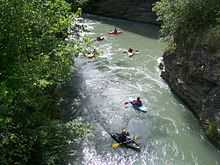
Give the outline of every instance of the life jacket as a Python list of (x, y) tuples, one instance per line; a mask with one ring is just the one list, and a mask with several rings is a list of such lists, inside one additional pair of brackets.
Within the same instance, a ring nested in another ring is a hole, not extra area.
[(132, 47), (131, 49), (130, 47), (128, 50), (129, 53), (132, 53), (133, 51)]
[(122, 143), (123, 142), (127, 141), (129, 134), (128, 132), (124, 132), (124, 131), (120, 134), (119, 139)]
[(141, 100), (134, 100), (132, 103), (133, 105), (138, 106), (142, 106), (143, 105)]

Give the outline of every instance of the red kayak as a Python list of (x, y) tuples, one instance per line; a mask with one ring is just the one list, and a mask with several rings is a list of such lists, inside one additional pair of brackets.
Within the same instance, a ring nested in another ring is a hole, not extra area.
[(108, 32), (108, 34), (114, 35), (118, 35), (122, 33), (122, 31), (116, 31), (118, 32), (111, 31), (113, 32)]

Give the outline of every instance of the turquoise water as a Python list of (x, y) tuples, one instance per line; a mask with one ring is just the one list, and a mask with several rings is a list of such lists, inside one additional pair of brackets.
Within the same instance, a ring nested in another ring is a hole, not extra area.
[[(167, 85), (160, 77), (160, 72), (158, 68), (158, 64), (161, 58), (165, 46), (159, 39), (159, 31), (158, 27), (139, 23), (100, 17), (91, 16), (83, 22), (90, 26), (93, 30), (85, 35), (95, 38), (101, 34), (105, 36), (105, 40), (100, 42), (94, 42), (101, 55), (96, 59), (88, 59), (84, 57), (80, 57), (75, 60), (78, 67), (80, 76), (83, 80), (81, 90), (84, 104), (83, 109), (83, 117), (92, 124), (94, 129), (93, 134), (89, 135), (82, 143), (78, 151), (76, 160), (71, 164), (96, 165), (220, 165), (220, 160), (219, 151), (209, 143), (195, 118), (191, 112), (174, 97)], [(142, 151), (138, 153), (132, 150), (124, 148), (119, 148), (115, 150), (110, 147), (113, 141), (107, 132), (120, 132), (122, 128), (127, 128), (131, 134), (139, 137), (138, 141), (142, 144)], [(141, 97), (148, 111), (147, 113), (142, 113), (135, 111), (130, 107), (125, 108), (124, 103), (131, 97), (137, 97)], [(130, 47), (139, 50), (139, 53), (130, 58), (123, 51)], [(112, 30), (115, 26), (124, 32), (117, 36), (111, 36), (106, 33)]]

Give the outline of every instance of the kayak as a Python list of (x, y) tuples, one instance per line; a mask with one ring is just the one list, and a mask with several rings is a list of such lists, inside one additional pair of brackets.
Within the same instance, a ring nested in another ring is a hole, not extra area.
[(133, 108), (138, 111), (145, 113), (147, 112), (146, 107), (142, 105), (143, 106), (138, 106), (136, 105), (131, 103)]
[(128, 51), (130, 50), (124, 50), (123, 53), (125, 53), (129, 56), (127, 57), (131, 57), (137, 54), (139, 54), (139, 51), (138, 50), (134, 50), (131, 52)]
[(93, 53), (89, 53), (84, 55), (86, 56), (84, 57), (91, 58), (95, 58), (97, 56)]
[(131, 57), (134, 55), (134, 52), (127, 52), (128, 56)]
[(108, 32), (108, 34), (114, 35), (118, 35), (122, 33), (122, 31), (117, 31), (117, 32), (116, 34), (113, 30), (112, 32)]
[(132, 101), (135, 99), (129, 98), (129, 102), (130, 102), (133, 108), (134, 109), (138, 111), (146, 113), (147, 111), (145, 106), (143, 104), (142, 106), (138, 106), (132, 103)]
[[(137, 144), (134, 140), (130, 139), (132, 140), (128, 143), (125, 143), (121, 145), (128, 148), (130, 148), (139, 152), (140, 152), (141, 148), (139, 144)], [(121, 141), (119, 139), (120, 134), (118, 133), (112, 133), (110, 134), (111, 136), (116, 142), (121, 143)]]
[(103, 41), (104, 39), (104, 37), (97, 37), (97, 39), (95, 40), (99, 41)]

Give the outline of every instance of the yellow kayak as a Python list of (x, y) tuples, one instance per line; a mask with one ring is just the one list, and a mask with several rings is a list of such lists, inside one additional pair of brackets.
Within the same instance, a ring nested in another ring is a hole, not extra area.
[(95, 58), (97, 56), (93, 53), (88, 53), (90, 54), (85, 54), (85, 57), (90, 58)]

